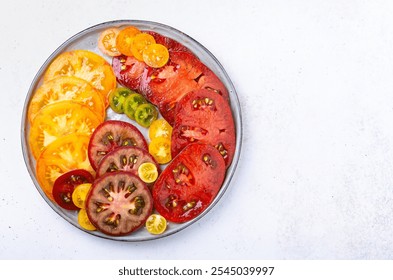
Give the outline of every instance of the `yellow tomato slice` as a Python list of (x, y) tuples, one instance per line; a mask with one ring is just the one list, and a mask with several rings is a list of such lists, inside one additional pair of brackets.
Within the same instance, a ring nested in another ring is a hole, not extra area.
[(90, 189), (92, 184), (88, 183), (83, 183), (85, 184), (78, 185), (74, 190), (72, 194), (72, 202), (79, 208), (85, 209), (85, 203), (87, 195)]
[(131, 50), (132, 43), (135, 36), (141, 32), (139, 29), (133, 26), (129, 26), (120, 31), (116, 39), (116, 46), (120, 53), (121, 53), (128, 56), (132, 56), (133, 54)]
[(156, 165), (150, 162), (145, 162), (140, 165), (138, 169), (138, 175), (143, 182), (147, 183), (151, 183), (155, 181), (158, 177), (158, 171)]
[(167, 225), (167, 221), (166, 220), (163, 216), (157, 214), (153, 214), (149, 216), (149, 217), (146, 221), (146, 229), (147, 229), (149, 233), (159, 235), (157, 234), (162, 234), (166, 229)]
[(98, 47), (103, 53), (108, 55), (111, 56), (117, 56), (121, 55), (120, 51), (117, 49), (116, 44), (116, 39), (120, 31), (118, 28), (111, 28), (104, 30), (101, 34), (98, 40)]
[(145, 50), (143, 52), (143, 61), (149, 66), (154, 68), (158, 68), (162, 67), (168, 62), (169, 58), (169, 54), (168, 50), (164, 45), (160, 44), (152, 44), (148, 46), (147, 46)]
[(75, 77), (67, 76), (62, 76), (46, 82), (36, 90), (31, 100), (28, 111), (28, 116), (30, 123), (31, 123), (38, 113), (40, 109), (49, 104), (56, 103), (56, 102), (68, 100), (83, 104), (88, 107), (95, 113), (105, 119), (105, 102), (100, 95), (99, 92), (86, 81)]
[(164, 137), (170, 139), (172, 134), (172, 128), (168, 122), (164, 119), (160, 119), (153, 121), (149, 128), (149, 136), (150, 140), (154, 140), (156, 138), (160, 137)]
[(145, 33), (140, 33), (135, 36), (132, 42), (131, 49), (133, 56), (140, 61), (143, 61), (143, 53), (146, 48), (150, 45), (156, 43), (154, 38), (152, 35)]
[(81, 227), (86, 230), (91, 231), (97, 230), (96, 229), (96, 228), (90, 221), (88, 217), (87, 213), (85, 209), (80, 209), (78, 215), (78, 222)]
[(108, 62), (102, 57), (92, 52), (85, 50), (75, 50), (73, 51), (65, 52), (59, 55), (50, 65), (44, 75), (44, 82), (60, 76), (75, 76), (88, 82), (96, 89), (100, 92), (102, 98), (106, 101), (108, 93), (116, 87), (116, 78), (112, 68)]
[(103, 118), (96, 115), (87, 107), (83, 105), (69, 101), (61, 101), (46, 106), (40, 110), (30, 127), (29, 142), (32, 153), (35, 158), (38, 158), (43, 149), (57, 139), (72, 133), (77, 133), (87, 135), (91, 135), (95, 129), (103, 120)]
[(149, 147), (149, 152), (155, 159), (159, 164), (165, 164), (169, 162), (172, 159), (171, 154), (171, 142), (168, 138), (162, 137), (158, 137), (156, 138), (150, 142)]
[(96, 174), (90, 164), (87, 153), (90, 137), (86, 135), (71, 134), (66, 136), (65, 136), (58, 139), (49, 145), (41, 154), (37, 161), (36, 171), (37, 179), (41, 187), (47, 196), (49, 198), (54, 201), (52, 193), (53, 185), (56, 179), (61, 175), (69, 171), (77, 169), (84, 169), (88, 171), (92, 174)]

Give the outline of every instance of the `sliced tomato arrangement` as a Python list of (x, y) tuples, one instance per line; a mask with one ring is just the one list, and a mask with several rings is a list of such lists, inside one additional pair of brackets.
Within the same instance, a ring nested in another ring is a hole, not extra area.
[(121, 121), (112, 120), (106, 121), (96, 128), (94, 132), (91, 137), (88, 150), (89, 159), (91, 164), (95, 170), (98, 168), (100, 162), (105, 155), (119, 147), (125, 146), (138, 147), (147, 150), (147, 145), (146, 141), (140, 131), (133, 125), (129, 123)]
[(108, 173), (97, 179), (93, 184), (86, 201), (86, 211), (90, 220), (94, 226), (102, 232), (109, 235), (116, 236), (127, 235), (134, 231), (143, 225), (152, 212), (153, 207), (153, 203), (150, 191), (144, 183), (136, 176), (131, 173), (119, 171), (121, 172)]
[(232, 114), (228, 103), (223, 97), (205, 89), (187, 93), (179, 102), (176, 109), (175, 120), (175, 124), (173, 128), (171, 149), (173, 157), (177, 155), (180, 151), (190, 143), (201, 142), (209, 144), (213, 146), (217, 149), (224, 159), (227, 167), (230, 165), (235, 151), (235, 129)]
[(81, 185), (88, 183), (93, 183), (94, 179), (91, 173), (86, 170), (82, 169), (76, 169), (63, 174), (55, 180), (52, 192), (54, 199), (58, 205), (65, 209), (70, 210), (77, 210), (82, 207), (80, 207), (73, 202), (74, 189)]
[(107, 154), (101, 161), (97, 169), (97, 177), (101, 176), (106, 173), (110, 172), (121, 171), (127, 171), (132, 173), (138, 176), (138, 169), (140, 165), (147, 162), (152, 163), (156, 166), (158, 171), (160, 169), (153, 156), (149, 154), (146, 150), (139, 148), (131, 146), (127, 146), (118, 148)]
[(153, 197), (155, 209), (164, 217), (169, 221), (181, 223), (191, 220), (203, 212), (210, 204), (216, 196), (223, 182), (225, 174), (225, 163), (221, 155), (215, 148), (210, 145), (204, 144), (190, 144), (168, 165), (156, 182), (153, 188)]

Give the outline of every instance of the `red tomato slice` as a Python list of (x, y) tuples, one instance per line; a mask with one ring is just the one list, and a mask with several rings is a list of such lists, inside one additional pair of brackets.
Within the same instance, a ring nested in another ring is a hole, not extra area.
[(166, 168), (162, 173), (154, 185), (152, 193), (154, 202), (154, 206), (157, 211), (168, 220), (173, 222), (180, 223), (186, 222), (200, 215), (211, 203), (220, 189), (224, 179), (225, 173), (225, 163), (219, 152), (213, 147), (209, 145), (196, 143), (188, 145)]
[(98, 126), (92, 135), (90, 139), (88, 151), (89, 160), (95, 171), (97, 169), (100, 162), (105, 155), (114, 150), (120, 147), (125, 146), (138, 147), (147, 150), (148, 148), (146, 141), (140, 131), (136, 127), (129, 123), (115, 120), (106, 121)]
[(126, 235), (134, 231), (143, 225), (151, 213), (153, 204), (152, 198), (149, 190), (143, 182), (136, 176), (131, 173), (121, 171), (106, 174), (99, 178), (93, 183), (86, 200), (86, 209), (89, 219), (97, 229), (106, 234), (114, 236)]
[(97, 177), (99, 177), (106, 173), (110, 172), (121, 171), (127, 171), (133, 173), (134, 175), (138, 175), (138, 169), (141, 164), (148, 162), (152, 163), (157, 166), (157, 170), (160, 170), (159, 166), (151, 155), (145, 150), (135, 147), (121, 147), (107, 154), (101, 161), (98, 167), (97, 172)]
[(173, 128), (171, 149), (173, 157), (177, 155), (180, 151), (190, 143), (199, 142), (206, 143), (215, 146), (224, 159), (227, 167), (230, 165), (234, 155), (236, 143), (234, 122), (228, 102), (221, 96), (209, 90), (203, 89), (197, 91), (188, 93), (178, 102), (175, 117), (175, 124)]
[(93, 183), (94, 179), (91, 173), (86, 170), (82, 169), (77, 169), (68, 172), (64, 174), (57, 178), (54, 184), (52, 192), (54, 199), (58, 205), (65, 209), (70, 210), (78, 210), (79, 208), (73, 203), (72, 198), (72, 194), (77, 186), (86, 183)]

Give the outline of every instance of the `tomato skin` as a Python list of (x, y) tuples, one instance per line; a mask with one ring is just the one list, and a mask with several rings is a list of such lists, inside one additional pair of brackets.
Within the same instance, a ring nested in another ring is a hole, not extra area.
[(91, 173), (86, 170), (82, 169), (76, 169), (65, 173), (56, 179), (54, 183), (53, 189), (52, 191), (53, 197), (56, 203), (63, 208), (69, 210), (78, 210), (79, 208), (74, 204), (72, 200), (72, 196), (73, 192), (78, 185), (89, 183), (93, 183), (94, 179)]
[(209, 90), (203, 89), (186, 94), (177, 104), (175, 118), (175, 124), (173, 128), (172, 135), (171, 151), (174, 158), (181, 150), (189, 144), (199, 142), (209, 144), (217, 148), (223, 157), (227, 168), (231, 163), (235, 152), (236, 142), (235, 128), (232, 113), (228, 102), (221, 96)]
[(153, 207), (153, 203), (150, 191), (144, 183), (136, 176), (128, 172), (120, 171), (118, 172), (108, 173), (100, 177), (94, 182), (86, 200), (86, 210), (90, 221), (96, 228), (107, 235), (116, 236), (122, 236), (127, 235), (143, 226), (145, 222), (152, 212)]
[(154, 206), (158, 213), (170, 221), (177, 223), (181, 223), (189, 221), (201, 214), (211, 203), (216, 196), (222, 185), (225, 175), (225, 162), (217, 150), (213, 147), (209, 145), (196, 143), (188, 145), (166, 168), (161, 174), (154, 185), (152, 193), (154, 202)]

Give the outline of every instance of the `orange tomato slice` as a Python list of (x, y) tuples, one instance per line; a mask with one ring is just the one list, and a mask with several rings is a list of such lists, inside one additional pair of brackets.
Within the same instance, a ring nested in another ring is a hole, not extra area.
[(49, 104), (52, 104), (61, 101), (68, 100), (80, 103), (86, 106), (99, 116), (105, 117), (105, 105), (104, 101), (97, 90), (84, 80), (75, 77), (67, 76), (60, 76), (43, 84), (43, 85), (36, 90), (31, 100), (28, 111), (28, 117), (31, 124), (38, 113), (40, 109)]
[(69, 101), (61, 101), (46, 106), (41, 110), (39, 111), (30, 128), (29, 141), (31, 150), (34, 157), (38, 158), (43, 149), (57, 139), (65, 135), (73, 133), (77, 133), (86, 135), (90, 135), (94, 130), (103, 120), (103, 118), (96, 115), (87, 107), (83, 105)]
[(101, 96), (106, 101), (108, 93), (116, 87), (116, 78), (112, 68), (108, 62), (102, 57), (90, 51), (84, 50), (75, 50), (73, 51), (65, 52), (59, 55), (50, 65), (44, 75), (44, 82), (60, 76), (74, 76), (87, 81), (96, 89), (100, 92)]
[(87, 155), (87, 151), (90, 137), (86, 135), (74, 134), (69, 134), (69, 135), (59, 138), (50, 144), (41, 154), (37, 161), (36, 172), (38, 181), (41, 187), (49, 199), (54, 200), (52, 193), (53, 185), (56, 179), (61, 175), (69, 171), (76, 169), (84, 169), (95, 175), (95, 173), (91, 166)]
[(131, 49), (133, 56), (140, 61), (143, 61), (143, 53), (146, 48), (150, 45), (156, 43), (154, 38), (152, 35), (145, 33), (140, 33), (135, 36), (132, 42)]
[(139, 29), (133, 26), (129, 26), (120, 31), (116, 39), (116, 46), (119, 52), (123, 54), (128, 56), (132, 56), (133, 55), (131, 49), (132, 43), (135, 36), (141, 32)]
[(162, 67), (168, 62), (169, 58), (169, 54), (168, 50), (164, 45), (160, 44), (152, 44), (147, 46), (143, 52), (143, 61), (149, 66), (154, 68), (158, 68)]
[(108, 55), (111, 56), (117, 56), (121, 55), (120, 51), (117, 49), (116, 44), (116, 39), (120, 31), (118, 28), (111, 28), (104, 30), (101, 34), (98, 40), (98, 47), (103, 53)]

